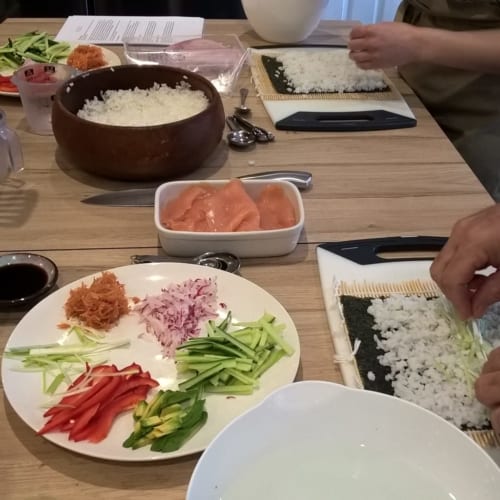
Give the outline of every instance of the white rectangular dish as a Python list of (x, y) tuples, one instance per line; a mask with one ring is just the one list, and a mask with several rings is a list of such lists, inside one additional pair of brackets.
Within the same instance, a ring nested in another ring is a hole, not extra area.
[(161, 222), (161, 211), (165, 204), (174, 199), (183, 191), (191, 186), (199, 184), (207, 184), (214, 187), (221, 187), (229, 182), (229, 180), (197, 181), (173, 181), (162, 184), (156, 190), (155, 199), (154, 218), (161, 245), (167, 254), (174, 256), (191, 257), (207, 252), (228, 252), (242, 258), (249, 257), (266, 257), (283, 255), (291, 252), (295, 249), (304, 225), (304, 208), (300, 193), (296, 186), (287, 181), (277, 180), (259, 180), (241, 179), (247, 193), (255, 200), (263, 189), (270, 184), (281, 186), (294, 209), (296, 217), (296, 223), (292, 226), (280, 229), (231, 232), (206, 232), (171, 230), (166, 228)]

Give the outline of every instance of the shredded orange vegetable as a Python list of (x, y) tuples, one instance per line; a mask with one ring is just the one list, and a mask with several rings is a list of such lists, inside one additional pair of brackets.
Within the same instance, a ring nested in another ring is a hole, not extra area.
[(101, 276), (93, 280), (92, 284), (88, 286), (83, 283), (77, 288), (70, 290), (70, 294), (64, 306), (67, 319), (76, 319), (83, 323), (85, 326), (97, 329), (107, 330), (116, 325), (122, 316), (128, 314), (130, 309), (127, 298), (125, 294), (124, 285), (119, 282), (115, 274), (111, 272), (103, 272)]
[(78, 45), (69, 55), (67, 59), (67, 64), (84, 71), (104, 66), (108, 63), (104, 60), (104, 56), (101, 48), (93, 45)]

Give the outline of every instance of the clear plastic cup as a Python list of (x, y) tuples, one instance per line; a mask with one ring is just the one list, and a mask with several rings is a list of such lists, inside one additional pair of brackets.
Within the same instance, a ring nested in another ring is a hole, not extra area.
[(14, 73), (11, 79), (18, 89), (26, 118), (32, 132), (43, 135), (52, 135), (52, 124), (51, 115), (54, 96), (59, 87), (66, 81), (80, 71), (68, 65), (53, 63), (34, 63), (22, 67)]

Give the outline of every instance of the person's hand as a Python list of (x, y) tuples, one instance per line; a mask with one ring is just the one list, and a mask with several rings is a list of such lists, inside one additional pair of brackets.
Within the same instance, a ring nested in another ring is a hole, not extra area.
[(495, 348), (489, 355), (488, 359), (484, 365), (482, 371), (475, 384), (475, 389), (476, 397), (479, 401), (490, 409), (490, 420), (495, 431), (500, 434), (500, 348)]
[(375, 24), (358, 26), (353, 28), (351, 32), (348, 47), (350, 51), (350, 57), (361, 69), (379, 69), (407, 64), (416, 60), (418, 52), (419, 45), (415, 37), (418, 32), (419, 28), (413, 26), (402, 22), (385, 22)]
[[(454, 226), (447, 242), (436, 257), (430, 268), (431, 276), (456, 309), (462, 319), (482, 316), (488, 306), (500, 300), (500, 274), (498, 270), (500, 266), (500, 203), (458, 221)], [(493, 266), (496, 270), (488, 276), (476, 274), (476, 272), (489, 266)]]

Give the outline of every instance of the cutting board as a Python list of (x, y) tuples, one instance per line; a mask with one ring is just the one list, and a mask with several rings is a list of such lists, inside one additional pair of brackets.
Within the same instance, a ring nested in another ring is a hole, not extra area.
[[(384, 77), (389, 88), (383, 92), (331, 94), (280, 94), (274, 89), (269, 77), (262, 63), (262, 55), (271, 56), (279, 51), (298, 49), (290, 47), (286, 48), (271, 49), (253, 48), (250, 55), (250, 64), (252, 75), (258, 94), (261, 98), (266, 110), (277, 129), (303, 131), (360, 131), (405, 128), (417, 126), (415, 116), (395, 86), (385, 74)], [(317, 47), (301, 47), (300, 50), (318, 50)], [(322, 47), (321, 50), (340, 50), (333, 47), (328, 48)]]
[[(345, 385), (362, 390), (363, 386), (353, 354), (353, 350), (342, 315), (337, 289), (340, 283), (347, 282), (364, 290), (369, 290), (368, 284), (385, 284), (397, 286), (408, 283), (409, 288), (408, 293), (412, 293), (422, 285), (429, 297), (440, 293), (438, 287), (432, 282), (429, 270), (433, 257), (442, 247), (447, 239), (443, 237), (423, 236), (414, 237), (395, 237), (325, 243), (317, 246), (317, 256), (322, 292), (330, 330), (335, 350), (336, 357)], [(466, 431), (469, 436), (488, 451), (500, 465), (500, 438), (492, 431)], [(423, 257), (411, 255), (422, 255), (424, 252), (427, 256)], [(429, 284), (434, 285), (436, 289), (429, 288)], [(378, 296), (379, 292), (372, 295)]]
[[(417, 257), (402, 257), (384, 258), (379, 254), (396, 255), (401, 253), (426, 252), (436, 252), (447, 242), (445, 237), (418, 236), (416, 237), (395, 237), (327, 243), (322, 244), (317, 247), (317, 258), (319, 269), (322, 292), (336, 355), (342, 359), (350, 359), (352, 352), (352, 347), (347, 335), (336, 295), (336, 288), (340, 282), (375, 283), (397, 283), (415, 280), (427, 281), (431, 279), (428, 272), (433, 258)], [(362, 384), (354, 362), (339, 363), (344, 382), (347, 386), (361, 388)]]

